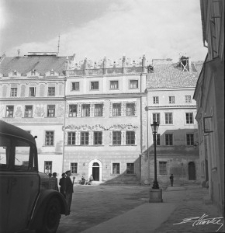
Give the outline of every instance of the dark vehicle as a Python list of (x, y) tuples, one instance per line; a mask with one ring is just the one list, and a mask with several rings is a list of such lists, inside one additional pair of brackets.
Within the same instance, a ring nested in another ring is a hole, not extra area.
[(35, 140), (33, 136), (25, 131), (19, 128), (0, 120), (0, 233), (29, 232), (34, 229), (37, 233), (52, 233), (56, 232), (60, 221), (61, 214), (67, 214), (67, 205), (62, 194), (49, 188), (49, 178), (46, 174), (38, 172), (38, 165), (37, 150)]

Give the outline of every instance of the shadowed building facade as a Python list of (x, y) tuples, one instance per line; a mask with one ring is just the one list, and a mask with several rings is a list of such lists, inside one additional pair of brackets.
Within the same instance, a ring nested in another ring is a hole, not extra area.
[(152, 62), (152, 70), (147, 75), (147, 91), (146, 110), (147, 112), (146, 119), (143, 119), (143, 124), (145, 136), (145, 150), (142, 156), (142, 179), (146, 183), (150, 182), (152, 185), (154, 174), (154, 158), (153, 137), (150, 125), (155, 121), (159, 123), (159, 127), (157, 137), (157, 170), (159, 183), (169, 183), (169, 178), (170, 174), (174, 174), (174, 183), (184, 184), (188, 182), (200, 182), (199, 166), (198, 145), (197, 123), (195, 119), (196, 113), (196, 103), (192, 98), (199, 73), (202, 66), (202, 62), (191, 62), (188, 57), (181, 57), (179, 63), (173, 63), (171, 59), (154, 59)]

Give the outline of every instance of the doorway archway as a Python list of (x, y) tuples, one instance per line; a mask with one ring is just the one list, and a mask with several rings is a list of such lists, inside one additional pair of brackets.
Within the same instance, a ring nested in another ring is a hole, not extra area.
[(95, 159), (96, 160), (92, 160), (89, 164), (89, 176), (90, 178), (90, 174), (91, 176), (92, 174), (94, 181), (102, 181), (102, 164), (99, 160)]
[(188, 165), (188, 170), (189, 180), (196, 180), (196, 172), (195, 163), (193, 162), (189, 162)]

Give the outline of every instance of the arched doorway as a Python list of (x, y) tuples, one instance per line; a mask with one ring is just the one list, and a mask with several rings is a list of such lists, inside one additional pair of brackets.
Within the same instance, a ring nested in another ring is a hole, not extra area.
[(195, 163), (193, 162), (189, 162), (188, 167), (189, 180), (196, 180), (196, 174)]
[(96, 160), (92, 160), (89, 164), (89, 178), (91, 174), (92, 174), (94, 181), (101, 181), (102, 179), (102, 164), (99, 160), (95, 159)]
[(100, 171), (99, 166), (100, 168), (99, 163), (95, 162), (94, 162), (92, 166), (92, 173), (94, 181), (99, 181), (99, 173)]

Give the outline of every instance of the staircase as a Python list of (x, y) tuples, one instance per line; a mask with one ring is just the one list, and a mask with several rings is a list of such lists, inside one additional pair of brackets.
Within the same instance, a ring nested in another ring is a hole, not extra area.
[(118, 176), (106, 181), (103, 183), (101, 184), (104, 185), (140, 185), (140, 181), (139, 180), (136, 176), (137, 175), (120, 175), (122, 176)]

